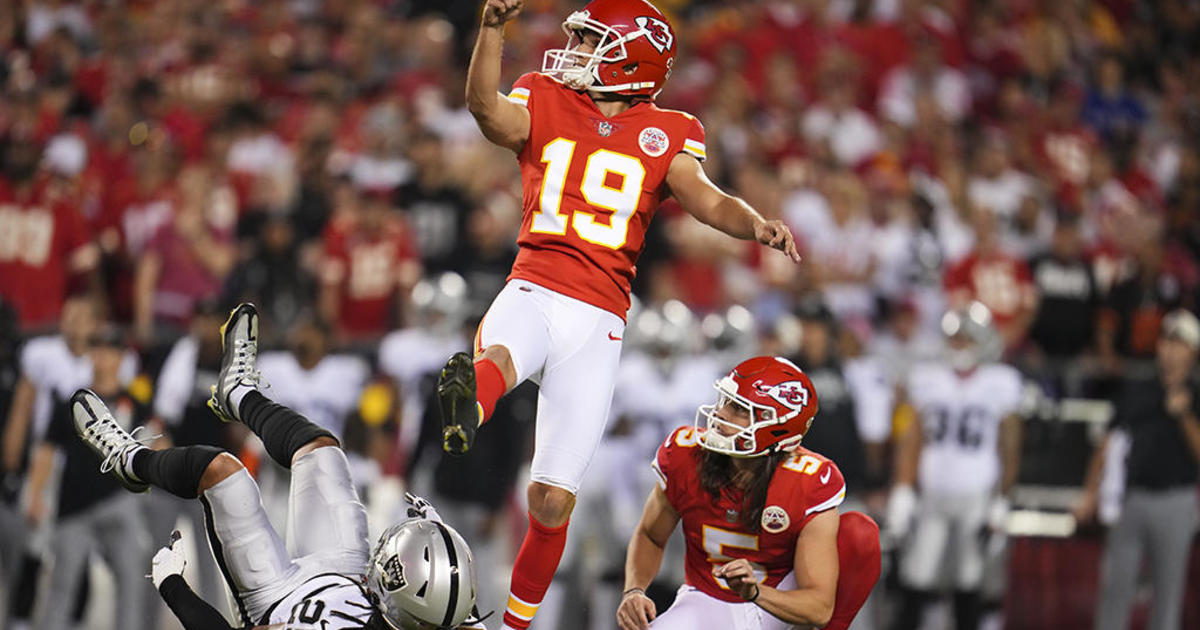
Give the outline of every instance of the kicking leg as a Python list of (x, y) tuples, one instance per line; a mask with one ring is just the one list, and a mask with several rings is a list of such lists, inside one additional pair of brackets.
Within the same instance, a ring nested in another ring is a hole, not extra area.
[(437, 387), (438, 402), (443, 426), (443, 448), (452, 455), (461, 455), (471, 448), (477, 428), (489, 419), (499, 398), (509, 390), (541, 370), (545, 364), (549, 348), (550, 326), (548, 315), (553, 304), (553, 293), (539, 286), (519, 280), (508, 283), (494, 301), (480, 324), (474, 346), (475, 358), (463, 352), (453, 355), (442, 370)]

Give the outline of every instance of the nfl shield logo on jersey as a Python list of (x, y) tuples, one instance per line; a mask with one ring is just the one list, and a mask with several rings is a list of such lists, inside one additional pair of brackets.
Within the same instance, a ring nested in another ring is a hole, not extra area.
[(599, 121), (597, 124), (597, 131), (602, 137), (606, 137), (610, 136), (613, 131), (613, 126), (610, 122), (606, 121)]
[(790, 518), (786, 510), (779, 506), (769, 506), (763, 510), (761, 525), (764, 530), (770, 533), (779, 533), (785, 531), (790, 525)]
[(639, 145), (642, 151), (652, 157), (658, 157), (662, 155), (667, 151), (669, 144), (669, 139), (666, 133), (662, 130), (656, 127), (646, 127), (639, 133)]
[(398, 556), (394, 555), (385, 563), (383, 575), (383, 587), (389, 591), (395, 591), (405, 587), (407, 583), (405, 578), (403, 565)]

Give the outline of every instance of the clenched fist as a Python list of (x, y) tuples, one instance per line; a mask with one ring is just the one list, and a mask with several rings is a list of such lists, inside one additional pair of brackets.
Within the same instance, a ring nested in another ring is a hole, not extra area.
[(487, 0), (484, 7), (483, 18), (483, 25), (487, 27), (498, 27), (512, 20), (518, 16), (524, 4), (524, 0)]

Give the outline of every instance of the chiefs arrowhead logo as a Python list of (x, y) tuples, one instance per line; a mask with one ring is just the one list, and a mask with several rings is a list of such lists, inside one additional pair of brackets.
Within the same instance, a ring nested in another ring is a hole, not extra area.
[(660, 54), (665, 52), (670, 49), (673, 44), (673, 34), (668, 24), (662, 20), (654, 17), (646, 16), (640, 16), (635, 19), (635, 24), (646, 33), (647, 38), (654, 47)]
[(808, 405), (808, 390), (801, 381), (789, 381), (773, 385), (766, 385), (760, 380), (753, 384), (754, 389), (761, 395), (769, 397), (792, 409), (800, 409)]

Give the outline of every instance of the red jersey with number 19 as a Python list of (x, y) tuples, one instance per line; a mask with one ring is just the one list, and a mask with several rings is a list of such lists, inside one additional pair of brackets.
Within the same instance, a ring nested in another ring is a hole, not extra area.
[(664, 195), (664, 182), (671, 160), (682, 151), (702, 161), (705, 157), (704, 130), (697, 119), (686, 113), (659, 108), (651, 102), (640, 102), (614, 117), (605, 117), (587, 94), (570, 89), (547, 75), (529, 72), (518, 79), (507, 99), (528, 108), (531, 121), (530, 134), (518, 156), (523, 182), (523, 222), (517, 245), (521, 246), (509, 279), (524, 279), (624, 317), (629, 307), (630, 286), (649, 224)]
[(673, 432), (660, 447), (652, 464), (659, 478), (659, 486), (680, 516), (686, 542), (686, 582), (719, 601), (738, 602), (744, 601), (712, 572), (718, 567), (739, 557), (750, 561), (757, 575), (766, 585), (776, 587), (794, 568), (796, 542), (803, 527), (818, 514), (841, 505), (845, 495), (845, 484), (841, 473), (832, 461), (801, 446), (773, 472), (758, 532), (748, 531), (740, 522), (742, 495), (740, 491), (726, 491), (716, 500), (701, 487), (700, 468), (702, 449), (697, 442), (703, 429), (681, 427)]

